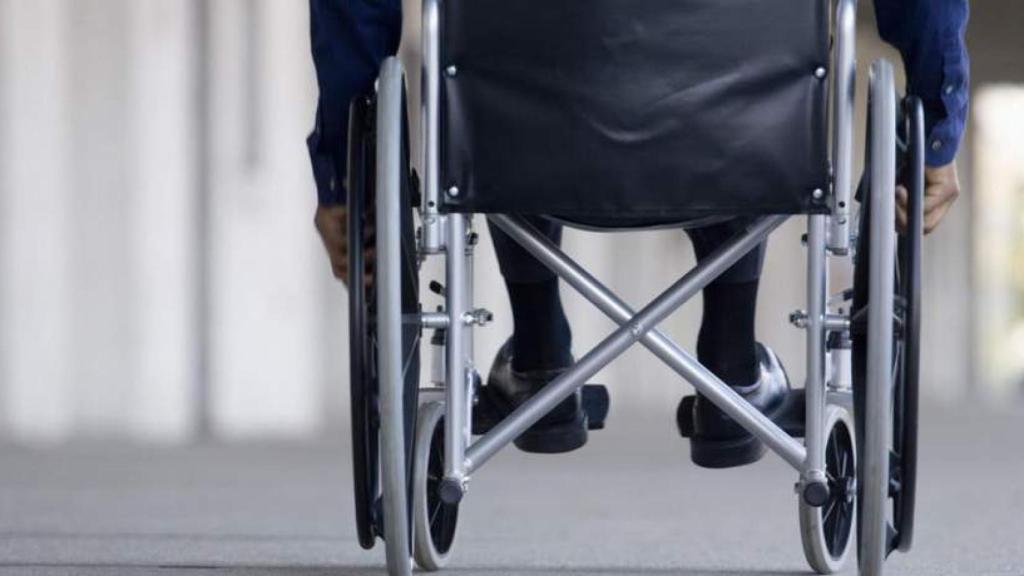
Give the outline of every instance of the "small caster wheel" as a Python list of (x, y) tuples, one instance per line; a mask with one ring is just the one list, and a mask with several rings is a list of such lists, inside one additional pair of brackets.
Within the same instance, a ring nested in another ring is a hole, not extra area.
[(449, 504), (441, 501), (440, 488), (444, 475), (444, 405), (440, 402), (429, 402), (420, 407), (417, 423), (413, 469), (413, 531), (414, 539), (413, 554), (416, 564), (425, 571), (437, 571), (447, 564), (456, 534), (459, 504)]
[(826, 475), (829, 495), (823, 506), (815, 507), (805, 503), (803, 497), (799, 499), (799, 514), (802, 543), (806, 559), (813, 570), (820, 574), (832, 574), (841, 570), (852, 548), (857, 499), (856, 449), (853, 419), (846, 410), (837, 406), (828, 406), (826, 413), (825, 431), (827, 440), (825, 448)]

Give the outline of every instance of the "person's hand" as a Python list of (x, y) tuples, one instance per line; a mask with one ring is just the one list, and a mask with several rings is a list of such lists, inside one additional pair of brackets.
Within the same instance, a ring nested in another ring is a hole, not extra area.
[(348, 279), (348, 255), (347, 208), (343, 206), (318, 206), (315, 216), (314, 223), (322, 240), (328, 255), (334, 277), (347, 285)]
[[(929, 166), (925, 168), (925, 183), (923, 211), (924, 215), (924, 234), (931, 233), (939, 224), (958, 197), (960, 192), (960, 188), (955, 163), (950, 163), (942, 166), (934, 167)], [(907, 228), (908, 192), (904, 186), (897, 186), (897, 198), (896, 209), (897, 227), (900, 232), (905, 232)]]

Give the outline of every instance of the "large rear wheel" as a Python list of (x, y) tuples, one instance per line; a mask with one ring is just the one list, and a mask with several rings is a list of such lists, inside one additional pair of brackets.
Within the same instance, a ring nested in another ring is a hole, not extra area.
[(381, 492), (381, 511), (388, 569), (393, 576), (411, 575), (411, 473), (419, 379), (419, 349), (420, 323), (418, 289), (418, 262), (413, 226), (411, 183), (413, 179), (409, 164), (404, 91), (404, 74), (398, 58), (390, 57), (383, 62), (378, 82), (376, 126), (375, 193), (375, 254), (373, 283), (376, 294), (376, 362), (377, 366)]
[[(885, 558), (895, 549), (908, 550), (912, 538), (916, 473), (920, 314), (920, 258), (923, 217), (923, 116), (918, 102), (909, 98), (904, 104), (903, 140), (897, 140), (897, 114), (891, 67), (886, 63), (877, 63), (872, 68), (868, 164), (861, 191), (861, 215), (855, 267), (852, 312), (852, 368), (856, 429), (860, 452), (858, 535), (861, 574), (880, 575)], [(908, 229), (897, 241), (895, 233), (895, 186), (899, 159), (901, 180), (909, 192)]]
[(862, 197), (862, 212), (855, 270), (853, 313), (853, 378), (859, 451), (858, 554), (860, 573), (865, 576), (880, 576), (890, 541), (888, 512), (890, 455), (892, 432), (892, 403), (895, 357), (894, 335), (895, 279), (896, 101), (892, 65), (882, 59), (872, 65), (869, 92), (868, 146), (866, 176), (867, 194)]
[[(378, 311), (379, 267), (376, 255), (379, 234), (376, 223), (377, 179), (377, 103), (375, 95), (354, 99), (350, 114), (348, 173), (349, 320), (351, 417), (353, 473), (357, 534), (361, 547), (372, 548), (377, 537), (383, 537), (380, 427), (381, 423), (380, 321)], [(407, 469), (411, 467), (412, 445), (416, 414), (419, 379), (419, 347), (420, 329), (417, 321), (419, 309), (418, 265), (413, 224), (413, 180), (410, 170), (403, 117), (399, 191), (400, 218), (395, 227), (400, 236), (399, 262), (394, 263), (399, 278), (402, 319), (400, 345), (404, 402), (404, 420)]]

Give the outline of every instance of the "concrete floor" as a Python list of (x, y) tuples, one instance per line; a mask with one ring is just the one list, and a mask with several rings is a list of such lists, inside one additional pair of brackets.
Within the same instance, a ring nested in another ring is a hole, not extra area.
[[(354, 541), (347, 448), (342, 437), (335, 442), (316, 444), (265, 444), (163, 448), (101, 444), (42, 449), (0, 446), (0, 574), (93, 575), (344, 575), (383, 574), (383, 548), (363, 552)], [(779, 575), (808, 573), (800, 548), (792, 472), (774, 456), (746, 469), (708, 472), (689, 465), (687, 445), (673, 435), (670, 405), (641, 415), (613, 413), (607, 430), (593, 435), (587, 448), (565, 457), (539, 457), (508, 450), (475, 477), (464, 507), (458, 547), (449, 573), (457, 575), (716, 575)], [(959, 417), (949, 410), (929, 409), (925, 413), (917, 543), (911, 554), (893, 557), (889, 574), (1024, 575), (1024, 407), (1000, 413), (970, 411)]]

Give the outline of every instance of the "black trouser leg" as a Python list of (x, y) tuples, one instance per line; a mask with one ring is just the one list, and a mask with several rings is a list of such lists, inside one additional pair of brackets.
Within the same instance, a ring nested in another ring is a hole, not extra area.
[[(514, 324), (513, 343), (513, 369), (523, 371), (564, 367), (571, 363), (571, 331), (562, 307), (557, 276), (497, 227), (488, 222), (501, 272), (505, 280), (509, 295)], [(562, 226), (545, 219), (532, 217), (526, 219), (542, 233), (557, 244), (561, 241)]]
[[(764, 242), (746, 255), (713, 282), (703, 289), (703, 316), (697, 344), (698, 360), (730, 386), (745, 386), (756, 383), (758, 376), (758, 362), (755, 335), (756, 300), (765, 247)], [(742, 220), (733, 220), (721, 224), (686, 230), (693, 243), (698, 262), (704, 260), (717, 248), (727, 242), (743, 229), (746, 222)]]

